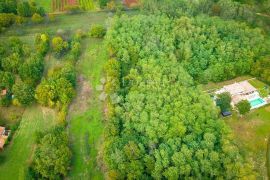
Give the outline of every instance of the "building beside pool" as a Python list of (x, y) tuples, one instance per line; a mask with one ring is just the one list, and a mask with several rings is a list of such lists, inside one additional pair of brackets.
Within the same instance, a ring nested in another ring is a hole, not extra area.
[(266, 100), (260, 97), (260, 95), (257, 89), (251, 85), (248, 81), (244, 81), (240, 82), (236, 82), (233, 84), (227, 85), (215, 92), (216, 95), (221, 94), (227, 92), (231, 95), (232, 101), (232, 103), (231, 101), (233, 107), (241, 101), (243, 100), (247, 100), (249, 101), (251, 105), (251, 109), (253, 109), (258, 108), (267, 104)]
[(10, 133), (10, 132), (8, 129), (7, 131), (5, 127), (1, 127), (0, 125), (0, 150), (3, 150), (5, 144), (7, 140)]

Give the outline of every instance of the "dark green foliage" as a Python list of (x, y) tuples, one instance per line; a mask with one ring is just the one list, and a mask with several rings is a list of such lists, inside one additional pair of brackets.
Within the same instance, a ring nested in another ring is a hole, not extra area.
[(17, 5), (17, 0), (1, 0), (0, 3), (0, 13), (12, 13), (16, 14), (18, 12), (16, 11)]
[(18, 15), (25, 17), (31, 17), (33, 14), (30, 4), (27, 2), (22, 2), (21, 4), (20, 2), (17, 6), (17, 11)]
[(23, 17), (30, 17), (34, 15), (35, 13), (40, 15), (41, 16), (45, 16), (45, 11), (43, 7), (37, 7), (35, 3), (25, 1), (23, 2), (19, 2), (17, 5), (17, 11), (18, 15), (22, 16)]
[(252, 67), (252, 73), (251, 71), (252, 75), (253, 75), (257, 77), (261, 80), (269, 84), (270, 84), (270, 59), (268, 58), (264, 58), (261, 60), (256, 61)]
[(241, 115), (244, 115), (250, 111), (251, 107), (250, 103), (246, 100), (242, 100), (244, 101), (239, 102), (236, 106), (238, 110)]
[(219, 106), (222, 112), (229, 111), (231, 108), (231, 97), (229, 93), (221, 93), (223, 94), (219, 94), (217, 98), (217, 102), (216, 100), (218, 106)]
[(106, 30), (104, 26), (96, 24), (97, 25), (93, 25), (91, 28), (89, 33), (90, 37), (101, 38), (103, 38), (105, 36), (106, 32)]
[(19, 71), (20, 78), (26, 83), (33, 86), (37, 84), (40, 80), (42, 76), (43, 72), (44, 64), (43, 59), (41, 56), (37, 55), (33, 55), (23, 63), (20, 68)]
[(13, 87), (12, 90), (14, 98), (14, 104), (18, 105), (27, 106), (25, 105), (30, 105), (34, 100), (34, 88), (31, 86), (22, 82), (18, 82), (20, 83), (16, 83)]
[[(108, 168), (108, 176), (112, 179), (186, 179), (190, 178), (199, 179), (229, 179), (254, 178), (252, 167), (240, 154), (237, 147), (232, 143), (231, 136), (224, 122), (219, 120), (217, 111), (208, 95), (197, 88), (193, 80), (182, 65), (186, 65), (183, 58), (191, 57), (188, 51), (177, 54), (180, 34), (191, 39), (196, 35), (187, 33), (204, 27), (193, 27), (188, 22), (190, 18), (183, 18), (175, 22), (166, 16), (137, 16), (130, 18), (124, 17), (115, 19), (106, 37), (106, 42), (110, 55), (115, 58), (109, 61), (106, 67), (107, 82), (106, 88), (110, 94), (116, 94), (120, 100), (116, 102), (110, 95), (108, 101), (109, 109), (107, 126), (105, 132), (105, 139), (104, 158)], [(183, 20), (187, 20), (186, 24), (177, 24)], [(207, 23), (211, 24), (211, 20), (204, 17)], [(226, 30), (220, 27), (220, 31), (226, 34)], [(206, 34), (201, 39), (208, 40)], [(189, 59), (189, 64), (195, 60)], [(190, 30), (185, 32), (185, 27)], [(188, 38), (184, 42), (189, 43)], [(207, 45), (202, 45), (205, 49)], [(190, 49), (191, 54), (194, 49)]]
[(177, 57), (182, 63), (187, 70), (193, 77), (201, 82), (209, 81), (214, 81), (216, 82), (234, 78), (235, 77), (246, 74), (250, 72), (253, 61), (267, 51), (267, 42), (262, 32), (258, 29), (250, 29), (247, 25), (232, 21), (224, 21), (218, 18), (197, 17), (197, 19), (183, 18), (178, 19), (175, 24), (176, 46), (176, 53)]
[(67, 175), (68, 169), (71, 159), (71, 152), (68, 145), (68, 137), (66, 132), (65, 131), (64, 127), (56, 127), (51, 130), (45, 133), (41, 133), (38, 137), (40, 138), (36, 141), (38, 142), (35, 152), (31, 168), (33, 169), (35, 176), (35, 178), (40, 179), (40, 178), (49, 179), (60, 179)]
[(11, 89), (15, 82), (15, 78), (13, 74), (9, 72), (6, 72), (0, 71), (0, 90), (5, 89), (11, 90)]
[(108, 0), (98, 0), (99, 2), (100, 7), (102, 8), (106, 7), (108, 2), (110, 1)]

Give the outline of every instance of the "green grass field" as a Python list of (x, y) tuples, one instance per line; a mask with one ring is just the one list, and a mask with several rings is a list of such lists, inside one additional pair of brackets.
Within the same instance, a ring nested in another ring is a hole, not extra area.
[(52, 12), (52, 11), (51, 7), (52, 9), (51, 0), (36, 0), (34, 1), (38, 4), (37, 5), (44, 8), (46, 12)]
[[(70, 129), (71, 145), (73, 152), (72, 169), (70, 173), (70, 179), (103, 179), (102, 172), (98, 168), (97, 162), (98, 148), (103, 130), (103, 125), (102, 121), (103, 117), (102, 108), (102, 102), (100, 102), (98, 98), (99, 94), (94, 88), (98, 85), (102, 74), (103, 67), (105, 63), (107, 58), (106, 51), (102, 44), (102, 40), (92, 39), (86, 39), (84, 43), (86, 47), (81, 59), (78, 63), (77, 68), (78, 73), (85, 78), (84, 85), (80, 85), (84, 90), (88, 86), (90, 93), (86, 94), (82, 90), (71, 106), (78, 107), (71, 110), (69, 119), (70, 125)], [(87, 98), (82, 99), (83, 95)]]
[(22, 117), (21, 123), (19, 128), (13, 138), (12, 143), (7, 146), (3, 153), (1, 153), (1, 157), (3, 161), (0, 162), (0, 180), (5, 180), (9, 179), (12, 180), (18, 179), (22, 180), (25, 179), (26, 174), (29, 161), (34, 149), (34, 145), (35, 139), (34, 139), (36, 131), (45, 130), (52, 127), (56, 123), (55, 118), (54, 111), (34, 105), (26, 109)]
[(245, 116), (241, 118), (235, 113), (229, 119), (225, 118), (224, 121), (232, 128), (237, 144), (241, 148), (239, 149), (255, 162), (255, 168), (258, 172), (261, 177), (266, 177), (266, 169), (265, 164), (266, 160), (266, 156), (267, 140), (270, 134), (270, 107), (269, 105), (259, 109), (253, 110)]

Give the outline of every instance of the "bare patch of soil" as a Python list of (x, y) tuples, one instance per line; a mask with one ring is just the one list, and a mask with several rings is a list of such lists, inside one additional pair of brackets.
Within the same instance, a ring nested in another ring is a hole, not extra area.
[(91, 96), (92, 89), (90, 86), (89, 82), (81, 75), (79, 75), (79, 77), (77, 79), (77, 93), (76, 98), (75, 98), (70, 106), (69, 111), (69, 113), (73, 113), (77, 114), (79, 113), (83, 113), (88, 109), (89, 105), (89, 100)]

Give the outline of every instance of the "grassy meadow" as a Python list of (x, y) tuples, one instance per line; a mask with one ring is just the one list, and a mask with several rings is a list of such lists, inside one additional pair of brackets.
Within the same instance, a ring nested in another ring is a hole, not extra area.
[(254, 161), (255, 168), (260, 175), (260, 177), (266, 177), (266, 167), (265, 165), (266, 161), (266, 157), (267, 141), (270, 134), (269, 130), (270, 128), (270, 105), (254, 110), (242, 117), (239, 117), (235, 111), (232, 117), (223, 119), (231, 128), (237, 143), (240, 148), (240, 150), (244, 153)]
[(48, 129), (52, 127), (56, 124), (55, 116), (55, 112), (50, 109), (41, 107), (37, 105), (32, 106), (27, 108), (26, 109), (23, 114), (20, 125), (14, 136), (12, 141), (0, 155), (1, 159), (0, 164), (0, 180), (15, 179), (24, 180), (27, 173), (27, 169), (29, 161), (34, 149), (35, 139), (35, 134), (37, 131), (44, 130)]

